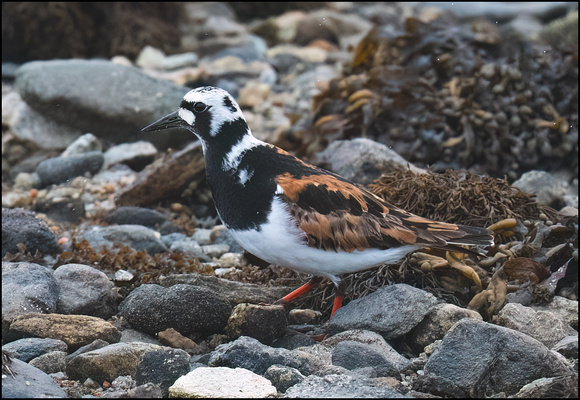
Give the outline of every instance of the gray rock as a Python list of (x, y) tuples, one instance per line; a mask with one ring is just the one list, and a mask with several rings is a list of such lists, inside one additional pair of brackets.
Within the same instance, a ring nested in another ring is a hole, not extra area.
[(107, 319), (116, 313), (116, 303), (117, 295), (114, 289), (114, 285), (104, 273), (90, 266), (79, 264), (66, 264), (57, 268), (54, 273), (54, 278), (59, 288), (59, 297), (57, 305), (58, 312), (65, 314), (80, 314), (94, 316)]
[(195, 230), (196, 231), (192, 234), (191, 238), (196, 241), (199, 245), (208, 245), (213, 243), (211, 237), (211, 235), (212, 229), (207, 229), (199, 228)]
[(430, 312), (437, 302), (434, 296), (424, 291), (405, 284), (397, 284), (380, 288), (372, 294), (352, 301), (338, 310), (328, 324), (327, 331), (331, 334), (353, 329), (364, 329), (379, 333), (386, 339), (399, 337), (407, 333), (419, 323)]
[(154, 254), (168, 251), (167, 247), (160, 240), (157, 233), (151, 229), (140, 225), (118, 225), (106, 227), (102, 227), (95, 225), (90, 227), (76, 238), (80, 241), (86, 239), (92, 248), (99, 252), (104, 245), (110, 251), (114, 251), (116, 245), (121, 244), (132, 248), (139, 251), (146, 251), (150, 254)]
[(350, 140), (338, 140), (331, 143), (325, 150), (318, 154), (318, 160), (317, 164), (327, 169), (331, 170), (348, 179), (364, 185), (368, 185), (383, 174), (409, 169), (420, 174), (425, 171), (413, 165), (388, 147), (383, 144), (364, 138), (357, 138)]
[(438, 340), (442, 339), (451, 327), (458, 321), (464, 318), (469, 318), (482, 321), (482, 317), (478, 312), (459, 307), (452, 304), (443, 303), (436, 305), (426, 317), (414, 328), (406, 336), (407, 342), (414, 351), (418, 353), (423, 352), (426, 346)]
[(190, 357), (186, 351), (179, 349), (163, 348), (145, 353), (142, 360), (137, 368), (135, 378), (137, 385), (142, 385), (150, 382), (159, 386), (166, 397), (169, 393), (169, 388), (179, 377), (188, 373), (190, 369), (189, 365)]
[[(169, 248), (171, 247), (172, 243), (178, 241), (182, 241), (188, 239), (186, 235), (182, 233), (176, 232), (172, 232), (174, 233), (170, 233), (163, 235), (162, 235), (161, 239), (164, 244)], [(192, 235), (192, 240), (196, 242), (197, 242)]]
[(289, 388), (301, 382), (305, 379), (305, 376), (296, 369), (294, 368), (282, 365), (272, 365), (264, 372), (264, 377), (272, 382), (272, 384), (276, 387), (277, 391), (282, 393), (286, 392)]
[(201, 246), (201, 248), (202, 252), (212, 259), (215, 258), (219, 258), (230, 251), (230, 246), (226, 244), (209, 244), (211, 245), (207, 245)]
[(537, 311), (549, 311), (558, 315), (564, 319), (571, 327), (578, 331), (578, 317), (579, 313), (577, 300), (571, 300), (561, 296), (555, 296), (550, 303), (544, 305), (534, 306), (531, 307)]
[(72, 143), (61, 153), (61, 157), (66, 157), (83, 153), (97, 151), (102, 153), (103, 147), (102, 142), (94, 135), (91, 133), (86, 133), (79, 137)]
[(294, 368), (305, 375), (309, 375), (320, 369), (323, 364), (322, 360), (300, 350), (295, 350), (291, 351), (283, 348), (273, 348), (261, 343), (256, 339), (245, 336), (243, 336), (233, 341), (219, 346), (211, 353), (208, 364), (211, 368), (221, 366), (233, 368), (245, 368), (262, 376), (271, 365), (278, 364)]
[(152, 228), (157, 228), (169, 221), (170, 218), (160, 212), (146, 208), (131, 206), (121, 206), (123, 207), (118, 207), (108, 213), (103, 219), (103, 220), (109, 224), (126, 225), (140, 225)]
[(14, 358), (27, 362), (44, 354), (54, 351), (61, 351), (66, 352), (68, 349), (66, 343), (58, 339), (42, 338), (24, 338), (6, 344), (2, 346), (2, 350), (7, 352)]
[(127, 165), (133, 169), (139, 171), (152, 162), (158, 152), (151, 142), (141, 141), (130, 143), (125, 143), (119, 144), (108, 149), (104, 154), (104, 164), (103, 168), (105, 169), (114, 164), (118, 163)]
[(425, 374), (419, 377), (415, 389), (441, 395), (460, 397), (480, 397), (502, 392), (507, 395), (514, 394), (523, 386), (538, 378), (564, 375), (572, 373), (563, 356), (550, 350), (536, 340), (522, 333), (510, 329), (471, 319), (463, 319), (455, 324), (426, 363), (424, 370)]
[(556, 179), (553, 175), (548, 172), (535, 170), (532, 170), (525, 173), (516, 181), (511, 185), (519, 188), (525, 192), (535, 194), (537, 202), (544, 205), (555, 205), (564, 204), (563, 198), (568, 192), (568, 183), (564, 181)]
[(17, 244), (22, 243), (26, 244), (26, 251), (34, 255), (37, 250), (46, 256), (47, 254), (54, 255), (60, 251), (55, 234), (49, 228), (45, 222), (35, 217), (35, 213), (21, 208), (11, 209), (2, 208), (2, 257), (8, 252), (16, 255), (19, 251)]
[(571, 375), (548, 378), (540, 378), (522, 387), (519, 392), (514, 395), (513, 398), (522, 398), (526, 399), (537, 398), (552, 398), (556, 397), (563, 398), (578, 398), (578, 381), (577, 376)]
[(2, 262), (2, 320), (10, 321), (20, 315), (31, 313), (50, 313), (55, 311), (57, 306), (58, 292), (58, 288), (53, 276), (52, 270), (37, 264), (25, 262), (14, 263), (10, 262)]
[(49, 375), (37, 368), (17, 359), (13, 359), (10, 368), (15, 376), (8, 374), (2, 381), (2, 398), (69, 398), (67, 394)]
[(284, 396), (286, 398), (399, 398), (412, 397), (399, 394), (394, 388), (390, 388), (381, 382), (371, 379), (346, 375), (341, 375), (331, 374), (323, 377), (313, 375), (308, 377), (301, 382), (293, 386), (287, 390)]
[(568, 336), (577, 335), (577, 332), (562, 318), (556, 314), (548, 311), (535, 310), (517, 303), (507, 303), (499, 313), (495, 322), (499, 325), (524, 333), (543, 343), (547, 347), (551, 348), (562, 339)]
[(387, 361), (384, 356), (369, 345), (354, 341), (345, 340), (337, 344), (333, 350), (332, 355), (332, 361), (333, 365), (341, 366), (349, 370), (355, 370), (361, 368), (371, 367), (377, 369), (382, 368), (386, 374), (381, 376), (399, 376), (400, 372), (397, 368)]
[(53, 184), (63, 183), (69, 181), (78, 176), (84, 176), (86, 172), (92, 175), (97, 173), (103, 165), (104, 159), (102, 152), (96, 151), (78, 154), (65, 157), (55, 157), (42, 161), (37, 167), (36, 171), (41, 180), (43, 187)]
[(16, 137), (25, 140), (29, 140), (36, 144), (41, 148), (48, 149), (64, 149), (76, 140), (82, 134), (82, 130), (68, 126), (65, 124), (57, 122), (42, 114), (36, 111), (23, 101), (22, 101), (15, 107), (13, 115), (9, 123), (12, 131)]
[(568, 336), (562, 339), (557, 343), (553, 346), (552, 350), (557, 352), (568, 358), (578, 359), (578, 334), (573, 336)]
[(196, 65), (199, 60), (199, 58), (196, 53), (191, 52), (172, 55), (168, 56), (161, 50), (147, 45), (142, 49), (135, 62), (136, 65), (142, 68), (146, 68), (158, 70), (172, 70)]
[(63, 372), (66, 370), (66, 359), (67, 351), (52, 351), (35, 358), (30, 361), (29, 364), (39, 369), (48, 374)]
[[(333, 364), (341, 366), (349, 369), (362, 368), (367, 361), (362, 356), (356, 356), (357, 360), (348, 360), (345, 358), (346, 354), (342, 345), (339, 351), (340, 356), (344, 356), (338, 364), (334, 362), (336, 347), (343, 342), (348, 342), (349, 346), (357, 349), (364, 353), (374, 353), (373, 357), (378, 360), (377, 355), (383, 359), (383, 364), (387, 364), (395, 370), (404, 370), (409, 364), (409, 360), (401, 355), (388, 344), (380, 334), (366, 330), (358, 329), (341, 332), (324, 340), (321, 344), (325, 346), (333, 347)], [(353, 347), (355, 342), (366, 347)], [(351, 368), (345, 365), (345, 363), (352, 363)], [(358, 362), (362, 366), (355, 366)]]
[(154, 334), (169, 328), (173, 328), (182, 334), (199, 333), (208, 334), (221, 331), (226, 325), (231, 312), (231, 307), (229, 303), (222, 295), (204, 287), (182, 284), (176, 285), (166, 288), (153, 284), (145, 284), (134, 290), (119, 306), (119, 314), (123, 316), (132, 327), (150, 334)]
[(212, 260), (211, 257), (204, 253), (202, 248), (196, 241), (186, 237), (182, 240), (172, 240), (169, 248), (171, 252), (176, 253), (180, 253), (189, 258), (197, 258), (201, 261), (205, 262), (209, 262)]
[(33, 109), (54, 120), (85, 132), (90, 131), (98, 137), (117, 143), (122, 143), (145, 138), (164, 147), (169, 143), (178, 144), (191, 139), (186, 135), (176, 131), (161, 135), (144, 135), (139, 131), (149, 123), (173, 111), (188, 89), (170, 82), (158, 80), (145, 75), (138, 68), (122, 66), (105, 60), (87, 60), (72, 59), (68, 60), (34, 61), (25, 64), (18, 69), (16, 76), (16, 86), (22, 97)]
[(198, 63), (199, 59), (198, 54), (191, 52), (186, 52), (188, 53), (175, 54), (167, 56), (161, 60), (160, 68), (166, 70), (173, 70), (190, 66), (194, 66)]

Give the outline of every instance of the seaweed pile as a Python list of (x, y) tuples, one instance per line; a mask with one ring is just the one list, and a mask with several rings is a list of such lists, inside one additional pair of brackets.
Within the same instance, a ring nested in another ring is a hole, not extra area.
[[(553, 172), (563, 169), (577, 177), (578, 157), (578, 45), (577, 36), (556, 33), (558, 25), (543, 36), (547, 42), (554, 43), (559, 36), (558, 46), (533, 42), (508, 28), (501, 28), (488, 21), (477, 21), (461, 24), (444, 16), (427, 23), (409, 16), (403, 24), (394, 23), (372, 29), (357, 46), (352, 62), (344, 67), (341, 75), (329, 82), (328, 87), (314, 99), (314, 115), (310, 126), (295, 127), (287, 136), (294, 134), (294, 151), (308, 158), (334, 140), (367, 137), (386, 144), (409, 161), (440, 173), (449, 168), (489, 174), (495, 177), (507, 177), (511, 182), (528, 170), (537, 169)], [(577, 29), (577, 12), (569, 24), (559, 28), (565, 32)]]

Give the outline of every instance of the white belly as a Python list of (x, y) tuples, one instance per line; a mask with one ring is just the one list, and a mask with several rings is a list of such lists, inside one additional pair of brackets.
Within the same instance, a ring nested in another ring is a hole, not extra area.
[(263, 225), (260, 232), (247, 230), (240, 231), (230, 230), (233, 237), (244, 249), (268, 262), (299, 271), (315, 275), (329, 277), (336, 285), (340, 280), (338, 275), (360, 271), (380, 264), (396, 262), (409, 253), (420, 248), (416, 246), (404, 246), (387, 250), (373, 249), (349, 252), (341, 251), (327, 251), (311, 247), (306, 244), (305, 235), (290, 219), (290, 215), (282, 201), (275, 197), (272, 206), (272, 211), (267, 224)]

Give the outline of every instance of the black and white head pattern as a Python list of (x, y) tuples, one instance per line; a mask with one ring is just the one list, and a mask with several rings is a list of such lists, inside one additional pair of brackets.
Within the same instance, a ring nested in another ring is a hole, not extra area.
[(192, 90), (185, 95), (178, 110), (179, 117), (189, 124), (201, 138), (207, 140), (212, 137), (216, 137), (225, 125), (235, 123), (240, 120), (245, 121), (239, 106), (229, 93), (222, 89), (214, 87), (200, 87)]
[(233, 170), (237, 168), (243, 154), (248, 150), (263, 143), (253, 136), (247, 124), (239, 106), (232, 96), (225, 90), (214, 87), (201, 87), (192, 90), (185, 95), (177, 111), (179, 117), (187, 123), (187, 128), (196, 134), (201, 140), (206, 156), (208, 149), (222, 153), (223, 159), (222, 169), (227, 170)]

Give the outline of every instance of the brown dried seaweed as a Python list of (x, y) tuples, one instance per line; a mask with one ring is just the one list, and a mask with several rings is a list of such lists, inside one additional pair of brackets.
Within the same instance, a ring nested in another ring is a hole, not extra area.
[(418, 215), (432, 219), (453, 223), (476, 226), (488, 226), (496, 222), (509, 218), (516, 218), (522, 220), (537, 220), (541, 212), (547, 212), (553, 216), (555, 211), (545, 207), (540, 207), (536, 202), (533, 195), (524, 192), (517, 188), (510, 185), (507, 180), (476, 175), (465, 171), (458, 171), (448, 170), (442, 174), (431, 173), (418, 174), (408, 170), (382, 176), (368, 187), (371, 191), (395, 205)]

